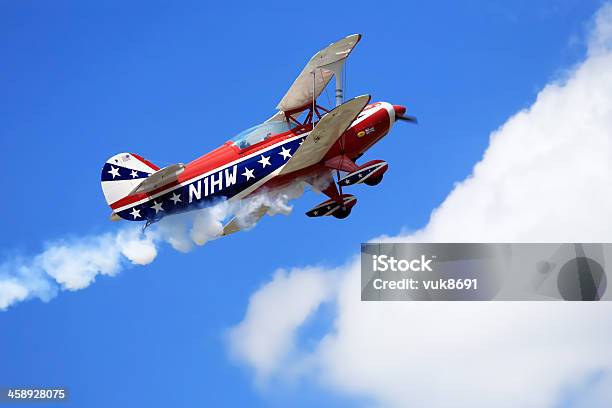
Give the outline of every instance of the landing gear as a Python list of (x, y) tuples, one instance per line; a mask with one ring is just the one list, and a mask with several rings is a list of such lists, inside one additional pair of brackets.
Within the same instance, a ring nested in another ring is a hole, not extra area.
[(146, 222), (141, 231), (142, 234), (144, 234), (146, 230), (149, 226), (155, 222), (153, 219), (149, 218), (146, 221)]
[(346, 218), (350, 215), (351, 211), (351, 208), (346, 207), (342, 207), (338, 209), (333, 213), (332, 214), (333, 216), (338, 219), (342, 219)]
[(379, 184), (384, 174), (388, 169), (388, 165), (386, 161), (382, 160), (372, 160), (360, 166), (355, 170), (349, 173), (337, 181), (340, 188), (361, 183), (372, 186)]
[(373, 186), (377, 185), (382, 181), (383, 177), (382, 173), (381, 175), (373, 177), (372, 176), (367, 178), (363, 183), (369, 186)]
[(333, 216), (339, 219), (343, 219), (349, 216), (352, 208), (356, 203), (356, 199), (353, 195), (347, 194), (343, 194), (340, 198), (340, 202), (333, 199), (328, 200), (318, 205), (305, 214), (310, 217)]

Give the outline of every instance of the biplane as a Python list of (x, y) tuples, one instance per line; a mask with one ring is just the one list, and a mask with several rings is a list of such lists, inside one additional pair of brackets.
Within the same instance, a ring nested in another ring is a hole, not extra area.
[[(101, 175), (102, 189), (107, 203), (112, 209), (111, 220), (145, 221), (148, 225), (166, 216), (201, 208), (219, 200), (242, 200), (264, 189), (280, 189), (298, 180), (313, 185), (317, 179), (318, 188), (329, 198), (305, 213), (310, 217), (330, 216), (341, 219), (348, 217), (357, 201), (354, 196), (343, 192), (343, 188), (362, 183), (371, 186), (379, 184), (388, 168), (385, 160), (373, 160), (360, 164), (356, 163), (369, 148), (387, 135), (396, 121), (417, 122), (415, 117), (407, 115), (405, 107), (384, 102), (370, 103), (370, 95), (363, 95), (344, 101), (343, 92), (343, 65), (362, 36), (356, 33), (334, 43), (315, 54), (310, 60), (278, 104), (277, 113), (264, 122), (241, 132), (218, 148), (187, 164), (179, 163), (161, 168), (135, 153), (120, 153), (113, 156), (104, 164)], [(317, 99), (334, 76), (336, 107), (329, 109), (321, 106)], [(225, 225), (223, 235), (241, 230), (241, 224), (235, 219)], [(257, 220), (265, 215), (268, 208), (262, 205), (255, 213)]]

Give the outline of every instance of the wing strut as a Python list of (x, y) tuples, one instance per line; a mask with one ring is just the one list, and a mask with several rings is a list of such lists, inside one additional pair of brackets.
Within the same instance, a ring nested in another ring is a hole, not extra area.
[(335, 87), (336, 85), (335, 94), (335, 98), (336, 106), (342, 105), (343, 101), (343, 91), (344, 93), (343, 86), (343, 67), (346, 60), (342, 60), (333, 63), (325, 67), (333, 72), (335, 77)]

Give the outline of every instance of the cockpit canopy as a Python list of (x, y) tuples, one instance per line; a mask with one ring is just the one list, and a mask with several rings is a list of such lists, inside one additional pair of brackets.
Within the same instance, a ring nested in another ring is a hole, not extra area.
[(245, 149), (270, 137), (279, 134), (287, 132), (297, 126), (297, 124), (285, 121), (271, 121), (246, 129), (230, 140), (241, 149)]

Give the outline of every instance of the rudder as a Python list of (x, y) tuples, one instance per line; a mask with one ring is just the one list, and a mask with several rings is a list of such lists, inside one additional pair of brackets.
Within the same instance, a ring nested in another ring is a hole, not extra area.
[(108, 159), (103, 167), (101, 174), (101, 181), (102, 189), (108, 206), (125, 197), (132, 191), (146, 178), (160, 168), (145, 159), (133, 153), (119, 153)]

